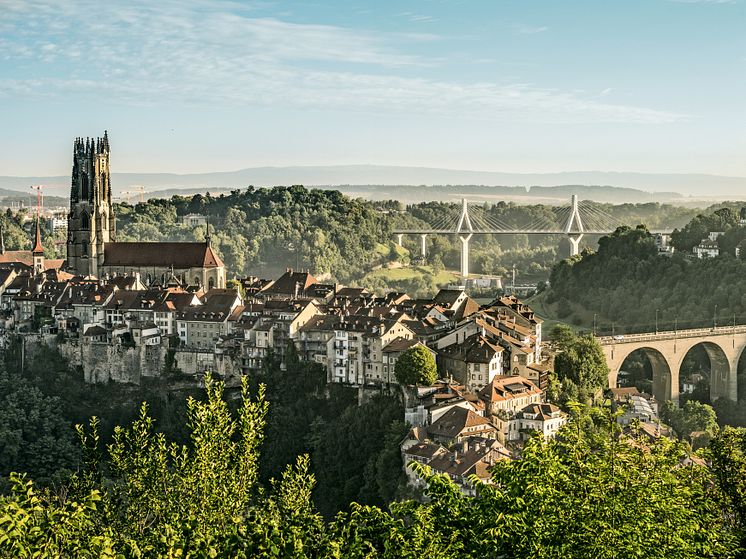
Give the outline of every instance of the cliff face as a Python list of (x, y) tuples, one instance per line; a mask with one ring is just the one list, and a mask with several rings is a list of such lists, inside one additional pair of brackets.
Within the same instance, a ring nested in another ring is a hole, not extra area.
[(83, 340), (85, 341), (71, 341), (57, 345), (58, 349), (73, 365), (82, 367), (85, 381), (89, 383), (107, 383), (111, 381), (122, 383), (140, 384), (142, 377), (156, 377), (161, 375), (164, 369), (167, 347), (163, 344), (154, 346), (142, 345), (135, 347)]

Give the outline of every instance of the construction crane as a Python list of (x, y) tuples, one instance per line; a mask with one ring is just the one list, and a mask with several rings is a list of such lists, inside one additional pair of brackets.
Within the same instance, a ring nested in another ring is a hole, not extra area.
[(40, 217), (43, 207), (43, 190), (47, 188), (60, 188), (60, 186), (40, 185), (33, 185), (29, 187), (37, 191), (37, 213)]

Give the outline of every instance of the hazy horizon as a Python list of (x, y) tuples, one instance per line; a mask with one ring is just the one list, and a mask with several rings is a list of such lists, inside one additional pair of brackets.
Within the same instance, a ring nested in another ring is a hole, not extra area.
[(270, 166), (391, 165), (509, 173), (614, 172), (707, 174), (746, 177), (746, 114), (742, 100), (746, 91), (745, 3), (741, 0), (635, 0), (623, 3), (571, 2), (462, 2), (458, 1), (368, 2), (230, 2), (222, 0), (168, 0), (154, 4), (141, 0), (112, 4), (50, 0), (14, 0), (4, 3), (0, 27), (0, 94), (4, 125), (0, 133), (0, 175), (37, 176), (68, 174), (73, 137), (101, 135), (108, 128), (112, 141), (112, 171), (119, 172), (192, 174)]

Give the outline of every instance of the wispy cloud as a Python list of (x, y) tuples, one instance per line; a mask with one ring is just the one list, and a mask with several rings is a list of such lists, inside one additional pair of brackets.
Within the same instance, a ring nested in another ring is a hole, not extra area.
[(521, 35), (530, 35), (544, 32), (550, 29), (546, 26), (534, 26), (519, 24), (514, 25), (514, 34)]
[(432, 22), (437, 21), (437, 18), (429, 15), (419, 14), (408, 12), (404, 12), (399, 15), (411, 21), (416, 23), (425, 22)]
[(413, 43), (436, 39), (432, 35), (368, 33), (337, 26), (293, 23), (274, 18), (258, 17), (249, 4), (203, 0), (164, 0), (154, 3), (141, 0), (124, 6), (84, 0), (74, 3), (39, 0), (5, 0), (6, 12), (1, 24), (0, 55), (8, 63), (37, 64), (34, 80), (13, 76), (0, 80), (0, 96), (73, 94), (102, 96), (122, 103), (147, 104), (180, 103), (199, 106), (218, 104), (233, 106), (255, 105), (448, 116), (496, 120), (556, 122), (670, 122), (685, 119), (683, 115), (648, 108), (604, 103), (584, 96), (581, 92), (538, 87), (527, 83), (463, 83), (426, 77), (420, 68), (440, 62), (406, 52)]

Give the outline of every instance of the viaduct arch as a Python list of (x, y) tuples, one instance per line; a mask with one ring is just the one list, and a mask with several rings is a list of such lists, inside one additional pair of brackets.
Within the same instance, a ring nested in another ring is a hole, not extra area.
[(736, 401), (738, 393), (737, 386), (737, 370), (740, 357), (746, 347), (746, 326), (686, 330), (616, 336), (598, 337), (609, 367), (609, 387), (615, 387), (620, 369), (626, 358), (632, 353), (639, 350), (643, 352), (650, 362), (653, 372), (653, 394), (658, 401), (671, 400), (678, 403), (679, 397), (679, 380), (681, 365), (687, 353), (696, 346), (701, 345), (707, 353), (711, 363), (711, 397), (713, 401), (719, 398), (725, 398)]

